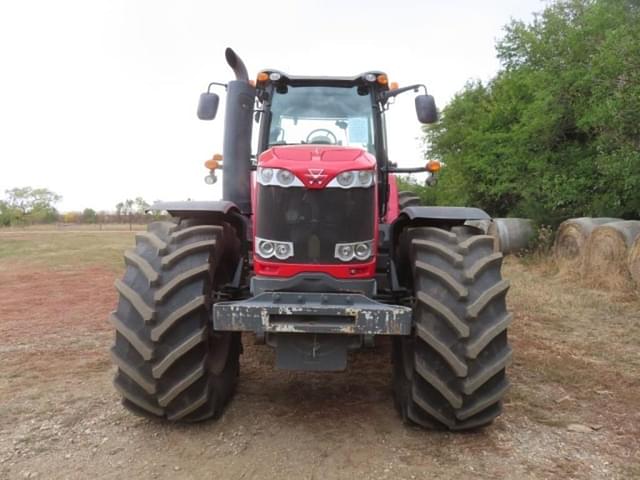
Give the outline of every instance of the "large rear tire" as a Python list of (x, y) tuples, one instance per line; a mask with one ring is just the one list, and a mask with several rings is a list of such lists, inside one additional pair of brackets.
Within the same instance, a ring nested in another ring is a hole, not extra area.
[(173, 420), (192, 422), (219, 416), (234, 391), (239, 370), (240, 338), (238, 334), (213, 331), (210, 313), (212, 294), (218, 286), (227, 282), (238, 258), (239, 243), (232, 228), (226, 224), (211, 225), (191, 220), (181, 220), (179, 224), (168, 222), (155, 222), (149, 225), (148, 231), (136, 235), (136, 248), (125, 253), (126, 272), (122, 281), (116, 281), (119, 298), (117, 309), (110, 317), (116, 331), (115, 343), (111, 350), (112, 358), (118, 369), (113, 383), (122, 396), (123, 404), (134, 413)]
[(394, 398), (396, 406), (404, 420), (427, 428), (461, 430), (477, 428), (492, 422), (501, 412), (503, 398), (509, 387), (505, 371), (512, 354), (507, 339), (507, 328), (513, 316), (507, 312), (505, 299), (509, 284), (501, 278), (502, 254), (493, 251), (493, 237), (477, 234), (471, 227), (457, 227), (450, 231), (429, 226), (405, 230), (401, 243), (410, 255), (403, 255), (410, 263), (415, 301), (414, 310), (414, 334), (409, 337), (399, 337), (394, 342)]

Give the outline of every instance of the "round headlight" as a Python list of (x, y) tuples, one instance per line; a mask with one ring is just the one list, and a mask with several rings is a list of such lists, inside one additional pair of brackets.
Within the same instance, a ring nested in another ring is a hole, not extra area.
[(373, 178), (373, 173), (370, 171), (359, 171), (358, 174), (358, 181), (361, 186), (367, 187), (371, 185)]
[(261, 241), (258, 245), (258, 250), (261, 256), (267, 258), (273, 255), (275, 247), (273, 243), (269, 241)]
[(348, 171), (342, 173), (337, 176), (337, 180), (340, 185), (344, 187), (348, 187), (349, 186), (353, 183), (354, 178), (354, 174), (352, 171)]
[(367, 259), (370, 256), (371, 252), (371, 248), (369, 244), (367, 243), (360, 243), (355, 246), (355, 254), (358, 259), (363, 260)]
[(277, 178), (278, 182), (282, 185), (289, 185), (293, 182), (294, 178), (294, 174), (287, 170), (282, 169), (284, 170), (279, 170), (277, 174)]
[(259, 174), (262, 182), (266, 184), (270, 183), (272, 179), (274, 174), (273, 169), (269, 168), (262, 168), (259, 170)]
[(346, 261), (350, 260), (353, 256), (354, 250), (352, 245), (343, 245), (338, 248), (338, 255), (341, 260)]
[(281, 78), (281, 74), (277, 72), (272, 72), (271, 74), (270, 72), (269, 79), (272, 81), (277, 81)]
[(291, 248), (290, 248), (289, 244), (283, 243), (281, 243), (277, 245), (275, 249), (275, 253), (276, 257), (283, 260), (289, 257)]
[(365, 80), (369, 82), (373, 82), (376, 81), (376, 75), (372, 73), (367, 73), (364, 78), (365, 78)]
[(211, 175), (207, 175), (204, 179), (205, 183), (209, 185), (212, 185), (216, 183), (216, 179), (215, 177)]

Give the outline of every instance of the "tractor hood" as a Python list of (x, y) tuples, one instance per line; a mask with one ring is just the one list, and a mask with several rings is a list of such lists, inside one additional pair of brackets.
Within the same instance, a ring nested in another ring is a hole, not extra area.
[(371, 154), (359, 148), (354, 147), (309, 145), (291, 145), (270, 148), (261, 154), (257, 166), (264, 168), (275, 168), (289, 170), (299, 178), (308, 189), (319, 189), (323, 188), (340, 173), (351, 170), (376, 170), (376, 160)]

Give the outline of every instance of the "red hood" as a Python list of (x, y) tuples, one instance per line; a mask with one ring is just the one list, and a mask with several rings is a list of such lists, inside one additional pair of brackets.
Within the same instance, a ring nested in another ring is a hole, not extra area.
[(268, 168), (282, 168), (293, 172), (304, 184), (308, 189), (321, 189), (341, 172), (352, 170), (375, 170), (376, 160), (371, 154), (359, 148), (338, 146), (297, 145), (276, 147), (267, 150), (259, 156), (258, 166)]

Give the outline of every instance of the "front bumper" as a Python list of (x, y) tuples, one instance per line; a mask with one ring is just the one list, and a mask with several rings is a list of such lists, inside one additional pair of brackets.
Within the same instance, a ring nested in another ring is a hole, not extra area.
[(361, 294), (308, 292), (263, 292), (247, 300), (231, 302), (219, 302), (213, 305), (213, 319), (214, 329), (220, 331), (252, 331), (259, 335), (266, 333), (302, 333), (364, 335), (407, 335), (411, 333), (412, 310), (408, 307), (380, 303)]

